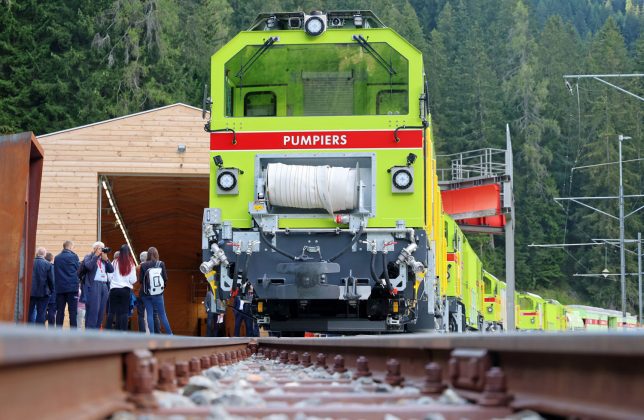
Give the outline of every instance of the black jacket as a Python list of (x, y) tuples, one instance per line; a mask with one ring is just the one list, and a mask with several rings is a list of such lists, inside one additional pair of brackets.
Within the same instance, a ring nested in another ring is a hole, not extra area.
[(80, 264), (78, 255), (68, 249), (64, 249), (55, 257), (54, 264), (54, 268), (56, 283), (56, 293), (61, 293), (78, 292), (79, 285), (78, 272)]
[(49, 296), (54, 288), (54, 276), (53, 265), (42, 257), (36, 257), (34, 261), (32, 276), (32, 283), (30, 297), (45, 297)]

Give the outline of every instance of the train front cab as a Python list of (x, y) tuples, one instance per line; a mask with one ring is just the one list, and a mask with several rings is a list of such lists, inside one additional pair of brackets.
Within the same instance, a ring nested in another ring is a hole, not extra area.
[(544, 329), (544, 306), (545, 300), (538, 295), (527, 292), (517, 293), (517, 311), (516, 328), (520, 330), (531, 330), (535, 331)]
[(481, 313), (483, 301), (483, 272), (481, 260), (472, 248), (468, 241), (463, 234), (463, 248), (461, 253), (463, 260), (463, 294), (462, 298), (466, 309), (466, 325), (469, 330), (481, 331), (483, 329), (484, 319)]
[(566, 315), (564, 306), (556, 300), (552, 299), (547, 299), (544, 304), (544, 330), (549, 331), (565, 331), (567, 328)]
[[(302, 27), (292, 28), (293, 14), (263, 14), (250, 30), (242, 32), (214, 54), (211, 60), (212, 115), (207, 128), (211, 131), (211, 182), (209, 210), (217, 215), (203, 239), (204, 264), (217, 265), (224, 255), (229, 267), (217, 272), (220, 290), (225, 297), (240, 277), (252, 283), (258, 298), (257, 317), (275, 331), (398, 331), (433, 328), (435, 282), (444, 270), (437, 268), (437, 255), (442, 252), (442, 229), (433, 229), (440, 213), (433, 147), (430, 135), (426, 88), (421, 52), (365, 11), (369, 25), (354, 28), (352, 19), (339, 17), (346, 27), (332, 27), (317, 36), (308, 35)], [(316, 167), (338, 167), (355, 170), (362, 184), (356, 189), (360, 198), (351, 209), (333, 210), (298, 206), (279, 205), (271, 201), (269, 164)], [(391, 270), (392, 295), (373, 292)], [(412, 273), (406, 269), (421, 261), (426, 270)], [(414, 261), (402, 254), (415, 241)], [(375, 270), (369, 270), (372, 251), (377, 254)], [(305, 273), (307, 264), (315, 269), (311, 281)], [(355, 243), (361, 225), (365, 231)], [(399, 256), (407, 261), (400, 264), (395, 263)], [(338, 257), (333, 256), (342, 249), (348, 250)]]
[(506, 284), (498, 279), (490, 273), (484, 270), (483, 273), (483, 281), (484, 287), (483, 296), (483, 306), (482, 311), (484, 318), (485, 325), (484, 329), (488, 331), (503, 331), (505, 323)]

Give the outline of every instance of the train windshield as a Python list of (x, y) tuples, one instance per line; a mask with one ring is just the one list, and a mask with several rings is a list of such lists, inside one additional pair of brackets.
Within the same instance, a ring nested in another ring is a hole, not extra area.
[(409, 65), (406, 59), (386, 43), (354, 43), (346, 44), (268, 45), (247, 46), (225, 64), (225, 114), (230, 117), (299, 116), (382, 115), (407, 115), (409, 111)]

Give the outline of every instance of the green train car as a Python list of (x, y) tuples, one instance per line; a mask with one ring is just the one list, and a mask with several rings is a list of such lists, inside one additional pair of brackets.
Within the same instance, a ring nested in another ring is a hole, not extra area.
[(544, 324), (543, 329), (547, 331), (567, 331), (566, 307), (556, 300), (552, 299), (546, 299), (543, 307), (544, 313)]
[(590, 331), (607, 331), (609, 327), (608, 314), (603, 309), (580, 305), (566, 305), (566, 311), (574, 316), (582, 320), (584, 329)]
[(544, 326), (544, 310), (545, 300), (538, 295), (527, 292), (517, 293), (516, 304), (517, 309), (516, 324), (516, 328), (520, 330), (543, 330)]
[(484, 270), (483, 273), (483, 282), (484, 286), (483, 295), (483, 307), (481, 311), (484, 317), (484, 331), (503, 331), (506, 324), (506, 283), (498, 279), (490, 273)]
[(481, 260), (472, 248), (469, 242), (456, 222), (449, 216), (444, 214), (442, 218), (444, 226), (446, 245), (446, 278), (440, 282), (441, 290), (445, 291), (445, 308), (446, 312), (443, 316), (449, 320), (449, 331), (457, 332), (470, 331), (481, 331), (485, 328), (484, 310), (483, 306), (484, 300), (484, 272)]

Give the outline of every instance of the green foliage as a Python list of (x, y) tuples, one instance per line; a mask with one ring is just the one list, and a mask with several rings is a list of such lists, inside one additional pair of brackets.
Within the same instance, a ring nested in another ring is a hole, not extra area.
[[(572, 167), (616, 161), (618, 133), (633, 137), (623, 144), (624, 160), (641, 158), (644, 121), (641, 102), (596, 81), (571, 79), (566, 87), (563, 74), (641, 72), (644, 68), (644, 0), (162, 0), (116, 0), (0, 1), (0, 132), (31, 131), (46, 133), (181, 101), (200, 106), (204, 83), (208, 83), (211, 54), (239, 31), (246, 29), (261, 11), (369, 9), (423, 52), (430, 89), (434, 136), (440, 153), (449, 153), (486, 147), (505, 147), (504, 124), (510, 123), (515, 155), (515, 186), (517, 217), (517, 286), (569, 303), (585, 303), (609, 307), (619, 305), (619, 283), (603, 279), (572, 277), (574, 273), (595, 273), (605, 268), (618, 273), (619, 259), (616, 249), (584, 248), (561, 250), (528, 248), (529, 243), (589, 242), (592, 238), (617, 236), (617, 222), (574, 204), (555, 205), (554, 196), (617, 195), (617, 165), (572, 171)], [(503, 275), (503, 238), (472, 235), (468, 237), (490, 272)], [(641, 160), (624, 164), (625, 194), (642, 194), (644, 170)], [(619, 85), (642, 96), (644, 92), (644, 79), (611, 79)], [(641, 212), (626, 220), (626, 237), (633, 237), (644, 228)], [(636, 284), (630, 278), (628, 291), (630, 310), (634, 309)], [(615, 201), (595, 203), (608, 213), (617, 214)], [(643, 199), (628, 199), (627, 213), (642, 205)], [(636, 272), (636, 260), (627, 254), (628, 272)]]

